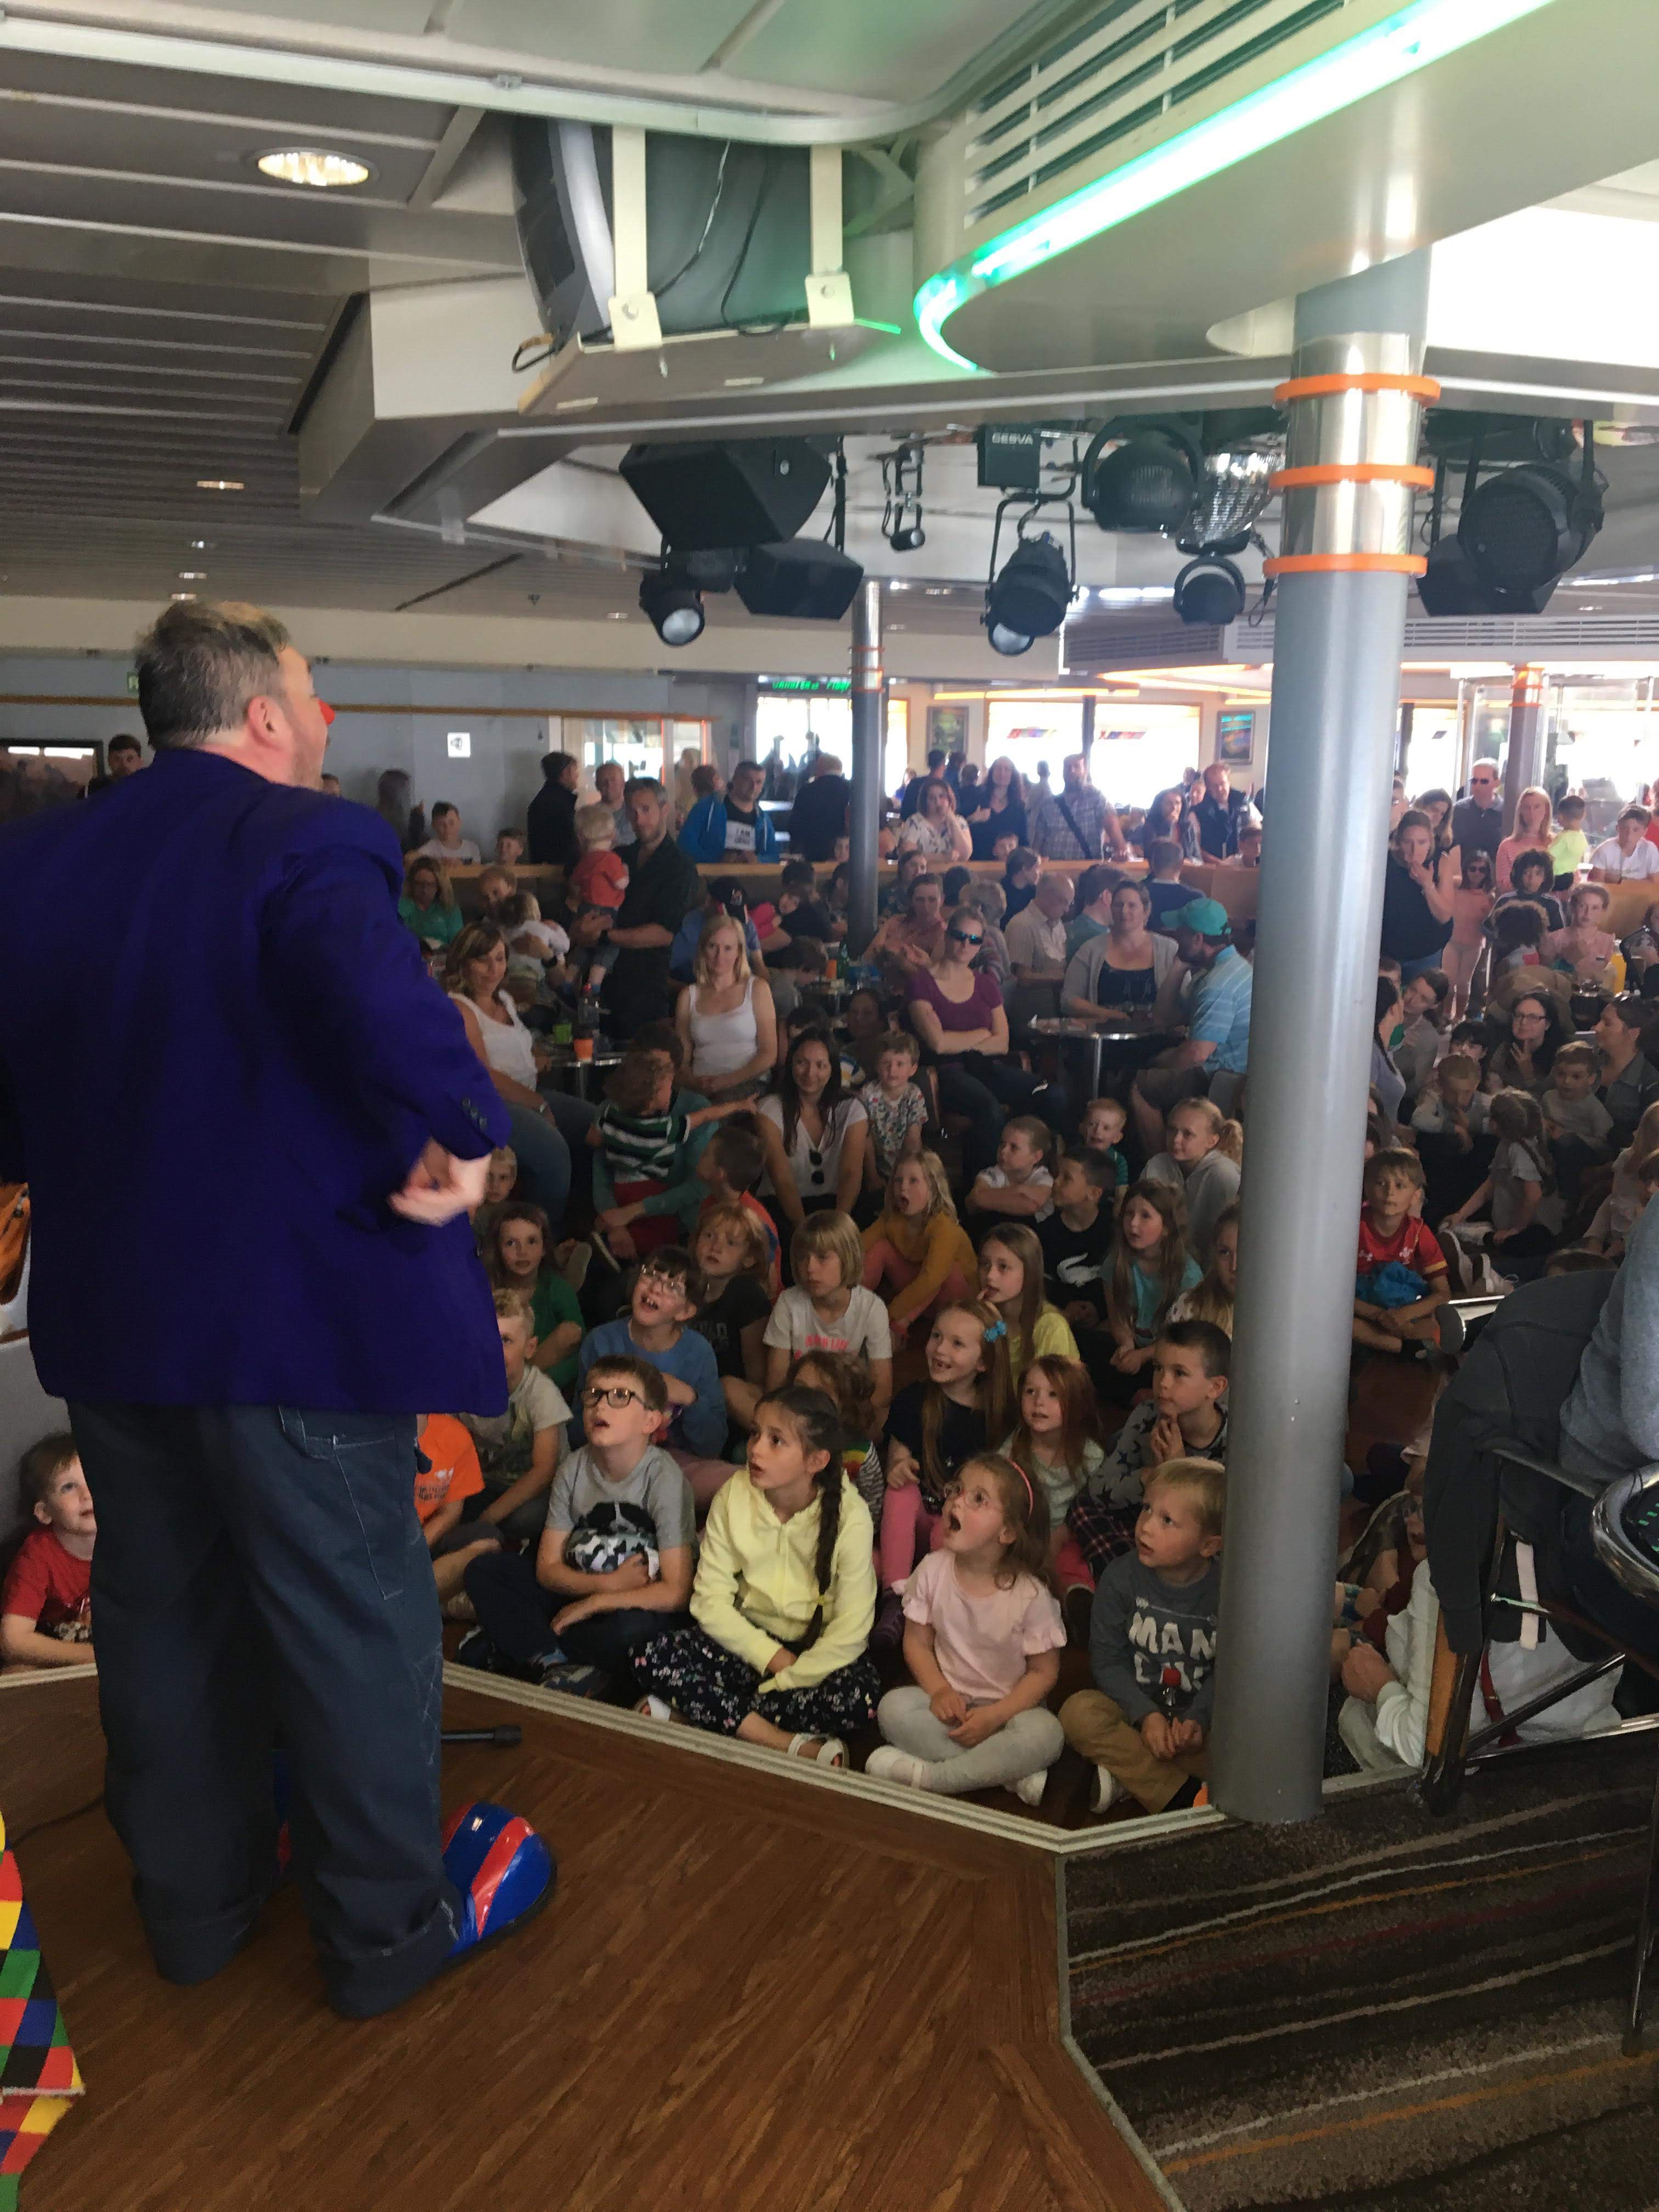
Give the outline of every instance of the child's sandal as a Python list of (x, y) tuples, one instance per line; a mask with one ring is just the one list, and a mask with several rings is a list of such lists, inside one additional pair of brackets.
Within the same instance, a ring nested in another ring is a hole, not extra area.
[[(846, 1743), (833, 1736), (819, 1737), (809, 1731), (793, 1735), (788, 1747), (788, 1755), (794, 1757), (805, 1756), (816, 1763), (839, 1769), (846, 1768), (848, 1755)], [(816, 1752), (807, 1751), (803, 1748), (816, 1742), (819, 1746)]]

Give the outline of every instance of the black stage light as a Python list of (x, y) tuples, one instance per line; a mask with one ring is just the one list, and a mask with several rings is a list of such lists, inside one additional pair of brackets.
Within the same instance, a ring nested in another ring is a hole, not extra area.
[(687, 646), (701, 635), (706, 624), (701, 590), (687, 578), (665, 568), (642, 575), (639, 593), (639, 605), (665, 644), (675, 647)]
[(1542, 612), (1555, 592), (1556, 578), (1531, 592), (1498, 592), (1481, 580), (1465, 548), (1455, 536), (1438, 539), (1428, 548), (1426, 573), (1417, 580), (1417, 592), (1425, 613), (1433, 618), (1501, 614), (1532, 614)]
[(1512, 600), (1527, 608), (1539, 590), (1549, 587), (1580, 561), (1603, 523), (1603, 502), (1587, 466), (1584, 480), (1577, 481), (1563, 469), (1546, 462), (1530, 462), (1495, 473), (1476, 486), (1462, 505), (1456, 536), (1481, 584), (1507, 604)]
[(888, 534), (888, 543), (895, 553), (908, 553), (921, 550), (927, 541), (918, 509), (915, 521), (896, 526)]
[(1231, 561), (1212, 553), (1191, 561), (1180, 573), (1174, 586), (1174, 611), (1183, 623), (1204, 626), (1225, 627), (1241, 617), (1249, 595), (1243, 575)]
[(1021, 539), (1002, 569), (988, 588), (983, 619), (992, 647), (1000, 653), (1013, 656), (1027, 651), (1036, 637), (1054, 634), (1064, 622), (1072, 596), (1072, 582), (1063, 551), (1054, 538), (1045, 532)]
[(736, 574), (736, 589), (746, 609), (754, 615), (837, 621), (847, 613), (865, 574), (860, 564), (823, 541), (793, 538), (781, 543), (757, 544), (748, 550)]
[(680, 551), (738, 547), (789, 538), (807, 522), (830, 481), (832, 465), (823, 453), (805, 438), (637, 444), (627, 449), (618, 470), (669, 545)]
[[(1185, 529), (1204, 479), (1204, 462), (1197, 444), (1178, 425), (1161, 423), (1135, 426), (1120, 422), (1097, 434), (1085, 458), (1082, 495), (1099, 528), (1110, 532), (1179, 534)], [(1100, 450), (1112, 436), (1123, 436), (1124, 441), (1103, 456)]]

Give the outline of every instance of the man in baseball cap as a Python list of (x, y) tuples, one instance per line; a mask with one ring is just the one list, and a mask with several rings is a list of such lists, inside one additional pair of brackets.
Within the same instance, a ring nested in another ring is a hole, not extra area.
[(1226, 909), (1215, 899), (1200, 896), (1166, 916), (1164, 927), (1176, 936), (1179, 960), (1170, 979), (1192, 977), (1185, 1041), (1164, 1054), (1137, 1078), (1131, 1096), (1138, 1132), (1150, 1158), (1164, 1148), (1164, 1115), (1181, 1099), (1207, 1093), (1215, 1075), (1242, 1075), (1247, 1065), (1253, 971), (1234, 944)]

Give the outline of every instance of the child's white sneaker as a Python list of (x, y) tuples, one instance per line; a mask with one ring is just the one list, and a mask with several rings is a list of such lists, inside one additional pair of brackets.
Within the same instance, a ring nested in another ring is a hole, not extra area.
[(922, 1790), (927, 1789), (928, 1762), (891, 1746), (883, 1746), (869, 1753), (864, 1771), (872, 1778), (884, 1779)]
[(1125, 1785), (1103, 1765), (1097, 1765), (1096, 1780), (1091, 1792), (1089, 1809), (1091, 1814), (1103, 1814), (1129, 1794)]
[(636, 1713), (662, 1722), (670, 1722), (672, 1717), (672, 1709), (667, 1702), (654, 1693), (648, 1693), (637, 1701), (634, 1709)]
[(1025, 1805), (1036, 1810), (1041, 1804), (1046, 1789), (1048, 1770), (1039, 1770), (1035, 1772), (1020, 1778), (1012, 1786), (1016, 1796)]

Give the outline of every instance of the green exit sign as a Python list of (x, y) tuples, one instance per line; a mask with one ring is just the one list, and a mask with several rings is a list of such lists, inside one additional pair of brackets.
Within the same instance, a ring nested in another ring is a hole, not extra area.
[(772, 678), (762, 688), (771, 693), (816, 696), (843, 695), (850, 692), (850, 678)]
[(134, 696), (137, 695), (139, 688), (138, 676), (136, 671), (129, 671), (126, 678), (126, 684), (128, 694)]

